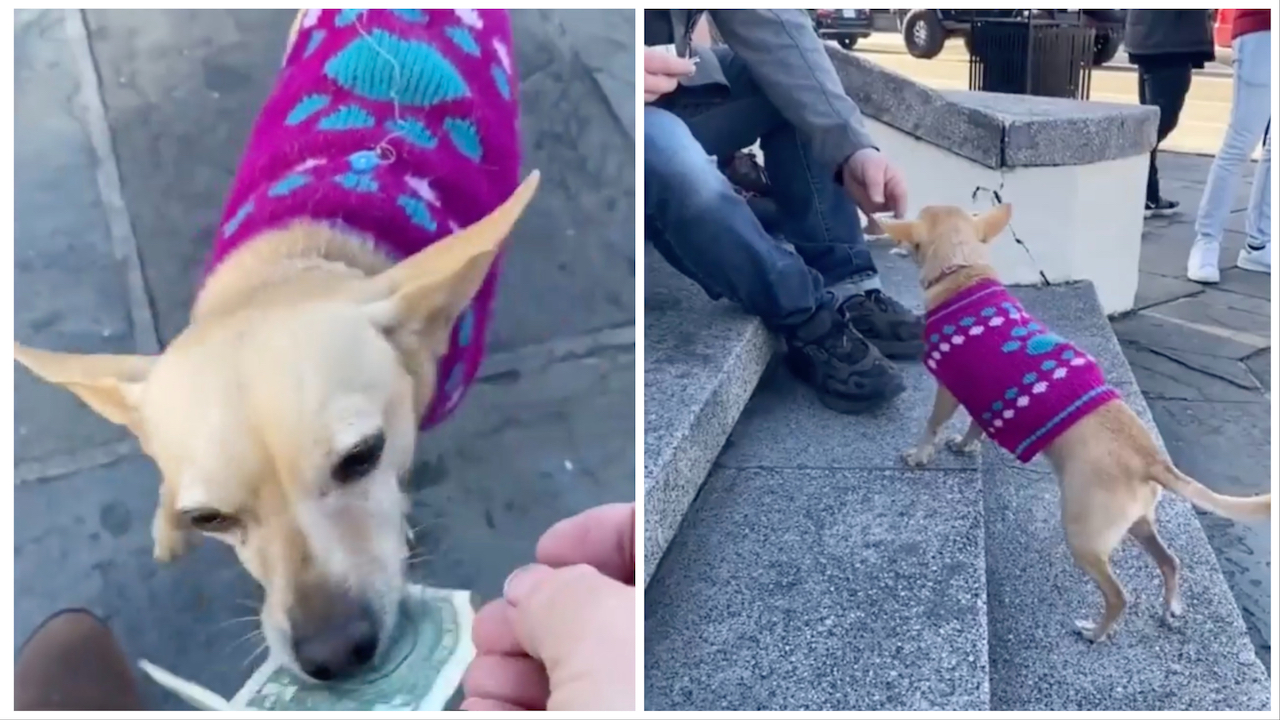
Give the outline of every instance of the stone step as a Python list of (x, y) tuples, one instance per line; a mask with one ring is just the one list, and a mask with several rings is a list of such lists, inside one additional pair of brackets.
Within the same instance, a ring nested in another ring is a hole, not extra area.
[[(1159, 532), (1182, 564), (1182, 586), (1188, 613), (1170, 628), (1161, 623), (1161, 580), (1154, 563), (1128, 537), (1113, 557), (1113, 567), (1131, 602), (1114, 638), (1095, 647), (1076, 633), (1074, 620), (1095, 618), (1103, 603), (1095, 585), (1073, 565), (1061, 527), (1058, 483), (1043, 458), (1025, 466), (986, 444), (981, 459), (986, 516), (986, 559), (990, 632), (991, 710), (1155, 711), (1160, 710), (1263, 710), (1269, 707), (1269, 679), (1248, 638), (1240, 612), (1191, 505), (1181, 498), (1165, 492), (1158, 510)], [(1133, 409), (1159, 439), (1152, 417), (1090, 283), (1080, 283), (1046, 288), (1014, 288), (1014, 293), (1032, 314), (1094, 355)]]
[[(922, 365), (906, 365), (908, 391), (890, 406), (869, 416), (849, 417), (830, 411), (777, 364), (766, 373), (646, 590), (645, 695), (648, 710), (983, 710), (989, 707), (982, 487), (975, 460), (941, 454), (934, 468), (914, 472), (902, 467), (897, 454), (910, 443), (930, 410), (933, 385)], [(913, 269), (903, 260), (876, 250), (887, 289), (907, 304), (922, 302)]]
[(651, 246), (646, 246), (644, 341), (645, 420), (644, 447), (645, 583), (648, 581), (756, 385), (773, 352), (775, 342), (758, 319), (748, 316), (729, 302), (712, 302), (699, 287), (673, 270)]

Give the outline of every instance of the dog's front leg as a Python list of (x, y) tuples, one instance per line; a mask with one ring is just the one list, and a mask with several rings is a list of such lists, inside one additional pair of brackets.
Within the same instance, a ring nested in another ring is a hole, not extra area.
[(935, 450), (937, 439), (941, 429), (953, 415), (958, 408), (959, 404), (956, 398), (940, 383), (937, 388), (931, 414), (926, 424), (923, 432), (915, 446), (903, 452), (903, 458), (907, 465), (913, 467), (922, 467), (926, 465), (932, 460)]
[(971, 455), (976, 453), (980, 446), (980, 440), (984, 435), (984, 431), (978, 423), (971, 419), (965, 434), (951, 437), (946, 441), (946, 446), (951, 452), (962, 455)]

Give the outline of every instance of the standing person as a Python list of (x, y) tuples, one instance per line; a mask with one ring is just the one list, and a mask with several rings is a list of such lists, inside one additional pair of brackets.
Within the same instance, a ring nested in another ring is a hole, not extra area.
[[(646, 235), (670, 264), (716, 299), (727, 297), (761, 319), (786, 340), (788, 365), (798, 378), (814, 387), (823, 405), (841, 412), (863, 412), (884, 404), (906, 389), (900, 370), (885, 358), (919, 358), (924, 348), (921, 317), (883, 292), (878, 271), (861, 232), (857, 207), (867, 215), (890, 210), (900, 217), (906, 208), (905, 182), (869, 136), (856, 104), (846, 95), (806, 10), (644, 10), (645, 55), (644, 162)], [(728, 156), (759, 141), (782, 231), (794, 252), (772, 237), (711, 158)], [(726, 45), (699, 47), (691, 39), (706, 11)], [(674, 46), (675, 56), (665, 55), (660, 46)]]
[(1145, 217), (1169, 216), (1178, 210), (1179, 202), (1161, 197), (1156, 159), (1159, 145), (1176, 127), (1191, 84), (1193, 69), (1203, 68), (1205, 63), (1214, 60), (1214, 49), (1212, 37), (1212, 10), (1159, 10), (1129, 9), (1127, 18), (1124, 41), (1131, 63), (1138, 68), (1139, 98), (1140, 104), (1158, 107), (1160, 114), (1157, 133), (1157, 145), (1152, 151), (1146, 192)]
[(1247, 246), (1239, 251), (1235, 265), (1242, 269), (1269, 274), (1271, 262), (1270, 237), (1270, 168), (1271, 74), (1272, 70), (1270, 10), (1236, 10), (1232, 27), (1233, 69), (1233, 95), (1230, 119), (1223, 142), (1209, 171), (1196, 220), (1196, 237), (1187, 260), (1187, 278), (1200, 283), (1217, 283), (1220, 279), (1219, 266), (1221, 240), (1225, 223), (1235, 197), (1241, 168), (1248, 160), (1251, 152), (1263, 139), (1262, 156), (1256, 170), (1246, 216)]

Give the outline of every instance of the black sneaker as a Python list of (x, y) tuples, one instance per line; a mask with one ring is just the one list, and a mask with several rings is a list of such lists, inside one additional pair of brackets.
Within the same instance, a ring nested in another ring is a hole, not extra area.
[(898, 369), (864, 338), (852, 328), (834, 308), (822, 305), (810, 319), (786, 334), (786, 364), (798, 378), (815, 389), (823, 405), (838, 412), (854, 414), (873, 410), (901, 394), (905, 389), (905, 383)]
[(1165, 198), (1161, 198), (1154, 202), (1149, 201), (1145, 203), (1144, 216), (1146, 218), (1171, 216), (1177, 212), (1180, 206), (1180, 202)]
[(922, 317), (879, 290), (871, 290), (851, 297), (843, 302), (840, 310), (848, 320), (849, 325), (874, 345), (887, 357), (895, 359), (920, 359), (924, 353), (924, 322)]
[(719, 161), (719, 165), (722, 172), (734, 186), (744, 192), (749, 196), (770, 197), (771, 190), (767, 176), (763, 167), (752, 153), (744, 151), (738, 151), (732, 155)]

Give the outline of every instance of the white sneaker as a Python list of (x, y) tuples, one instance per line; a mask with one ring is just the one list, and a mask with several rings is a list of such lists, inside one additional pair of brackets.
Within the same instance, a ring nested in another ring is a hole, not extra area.
[(1271, 264), (1271, 259), (1270, 244), (1259, 250), (1253, 250), (1247, 247), (1241, 249), (1238, 256), (1236, 264), (1237, 267), (1244, 270), (1263, 273), (1270, 274)]
[(1220, 274), (1218, 266), (1219, 254), (1219, 244), (1197, 241), (1192, 246), (1187, 263), (1187, 276), (1190, 280), (1201, 283), (1220, 283)]

